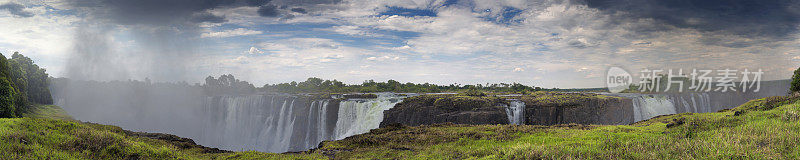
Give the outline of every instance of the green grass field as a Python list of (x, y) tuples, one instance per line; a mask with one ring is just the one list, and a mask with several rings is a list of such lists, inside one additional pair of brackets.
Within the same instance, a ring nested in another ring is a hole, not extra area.
[(221, 159), (435, 159), (795, 159), (800, 158), (800, 131), (800, 97), (770, 97), (752, 101), (733, 109), (712, 113), (690, 113), (662, 116), (630, 125), (609, 126), (597, 125), (516, 126), (512, 125), (467, 125), (445, 124), (412, 127), (402, 126), (390, 126), (338, 141), (326, 141), (321, 148), (302, 153), (277, 154), (253, 152), (215, 153), (204, 153), (203, 148), (182, 148), (171, 142), (134, 136), (115, 126), (75, 122), (56, 106), (40, 106), (36, 113), (28, 114), (26, 118), (0, 119), (0, 159)]
[(73, 120), (58, 106), (46, 105), (48, 106), (37, 106), (33, 112), (26, 114), (26, 118), (6, 118), (0, 119), (0, 155), (0, 159), (294, 159), (298, 158), (309, 159), (320, 159), (325, 157), (312, 155), (287, 155), (267, 153), (249, 152), (225, 153), (204, 153), (203, 148), (182, 148), (177, 144), (166, 141), (135, 136), (115, 126), (84, 123)]

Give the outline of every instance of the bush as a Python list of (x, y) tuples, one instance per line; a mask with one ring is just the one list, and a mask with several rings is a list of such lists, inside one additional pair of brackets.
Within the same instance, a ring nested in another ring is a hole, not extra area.
[(790, 93), (791, 91), (792, 93), (800, 91), (800, 68), (798, 68), (798, 69), (794, 71), (794, 73), (792, 77), (790, 89)]
[(4, 77), (0, 77), (0, 118), (9, 118), (16, 117), (16, 116), (15, 112), (16, 108), (14, 104), (14, 88), (12, 87), (12, 83), (9, 81)]
[(486, 96), (484, 95), (486, 94), (481, 91), (473, 89), (469, 89), (471, 90), (468, 90), (459, 94), (459, 95), (466, 96), (479, 96), (477, 97)]

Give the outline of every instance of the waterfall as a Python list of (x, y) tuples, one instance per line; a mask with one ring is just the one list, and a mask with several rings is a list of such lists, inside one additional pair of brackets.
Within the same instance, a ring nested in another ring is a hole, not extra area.
[(395, 96), (394, 94), (379, 94), (377, 99), (357, 99), (345, 100), (341, 102), (339, 107), (338, 118), (335, 129), (335, 140), (340, 140), (353, 135), (367, 133), (369, 130), (379, 128), (380, 123), (383, 119), (383, 112), (394, 107), (394, 105), (402, 101), (402, 97)]
[(667, 96), (653, 95), (643, 95), (633, 99), (633, 104), (634, 120), (639, 121), (652, 118), (653, 117), (661, 115), (673, 114), (677, 113), (675, 109), (674, 105)]
[(679, 97), (674, 99), (675, 101), (672, 103), (683, 105), (684, 112), (692, 112), (697, 113), (712, 112), (717, 111), (711, 106), (710, 95), (707, 93), (689, 93), (688, 95)]
[(54, 103), (54, 105), (61, 106), (65, 106), (66, 103), (64, 98), (57, 98)]
[(717, 111), (720, 106), (713, 107), (709, 93), (684, 93), (682, 94), (654, 94), (638, 95), (632, 96), (634, 117), (634, 121), (639, 121), (649, 119), (656, 116), (688, 112), (699, 113), (713, 112)]
[(383, 111), (391, 108), (403, 99), (393, 94), (379, 94), (377, 99), (350, 99), (340, 101), (338, 109), (331, 105), (331, 99), (322, 99), (316, 100), (309, 98), (301, 98), (285, 95), (257, 95), (219, 96), (207, 98), (203, 112), (206, 117), (203, 135), (197, 140), (199, 144), (235, 151), (245, 151), (252, 150), (277, 153), (308, 150), (315, 147), (324, 140), (342, 139), (353, 135), (365, 133), (372, 129), (378, 128), (380, 123), (383, 119)]
[(524, 125), (524, 115), (525, 103), (521, 101), (513, 99), (509, 99), (509, 103), (510, 104), (505, 107), (507, 116), (509, 120), (509, 124), (522, 125)]
[(278, 153), (282, 152), (306, 150), (317, 146), (320, 141), (332, 139), (328, 130), (327, 119), (329, 100), (309, 100), (287, 96), (267, 95), (250, 95), (246, 96), (230, 96), (208, 97), (203, 113), (207, 116), (202, 137), (197, 139), (200, 144), (207, 145), (229, 150), (239, 151), (253, 150)]

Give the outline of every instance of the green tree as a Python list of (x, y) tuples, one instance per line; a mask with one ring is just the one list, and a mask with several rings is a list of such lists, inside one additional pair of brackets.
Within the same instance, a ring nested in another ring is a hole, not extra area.
[(10, 77), (7, 78), (11, 82), (15, 92), (13, 98), (16, 105), (18, 109), (22, 109), (26, 107), (28, 103), (28, 86), (29, 86), (26, 72), (22, 65), (16, 61), (12, 60), (9, 61)]
[(14, 92), (15, 92), (11, 82), (6, 79), (6, 77), (0, 77), (0, 118), (11, 118), (16, 117), (15, 110), (16, 112), (16, 107), (14, 104)]
[(18, 91), (20, 97), (16, 98), (26, 102), (28, 101), (41, 104), (52, 104), (52, 98), (49, 91), (48, 74), (47, 76), (46, 70), (36, 65), (32, 59), (17, 52), (15, 52), (9, 61), (11, 78), (8, 79), (14, 84), (14, 88)]
[(0, 77), (6, 77), (6, 78), (10, 76), (10, 74), (9, 65), (7, 60), (5, 56), (1, 53), (0, 54)]
[(791, 82), (790, 91), (793, 93), (800, 91), (800, 68), (798, 68), (798, 69), (794, 71)]
[(7, 79), (11, 75), (8, 62), (5, 56), (0, 53), (0, 118), (4, 118), (15, 117), (15, 113), (16, 107), (14, 104), (14, 96), (15, 90), (12, 85), (12, 83)]
[(52, 98), (49, 89), (49, 77), (44, 69), (35, 64), (32, 59), (15, 52), (9, 60), (0, 53), (0, 116), (5, 117), (15, 117), (17, 113), (26, 112), (30, 105), (29, 101), (42, 104), (52, 104)]

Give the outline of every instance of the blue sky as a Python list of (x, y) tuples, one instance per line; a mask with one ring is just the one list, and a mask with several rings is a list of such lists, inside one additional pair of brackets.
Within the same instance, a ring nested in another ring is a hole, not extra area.
[(629, 1), (481, 1), (459, 0), (377, 1), (325, 0), (299, 1), (286, 0), (236, 1), (147, 0), (110, 3), (106, 1), (48, 0), (44, 1), (0, 1), (6, 7), (0, 7), (0, 23), (0, 51), (6, 55), (17, 50), (29, 56), (48, 69), (52, 76), (102, 80), (151, 79), (158, 81), (178, 81), (199, 82), (207, 75), (231, 74), (258, 85), (304, 80), (309, 77), (341, 80), (352, 84), (371, 79), (382, 81), (393, 79), (403, 82), (448, 84), (503, 83), (517, 82), (534, 86), (569, 88), (578, 87), (600, 87), (604, 85), (603, 77), (608, 67), (622, 67), (633, 73), (645, 68), (672, 69), (762, 69), (766, 72), (765, 79), (787, 79), (800, 60), (800, 41), (798, 37), (798, 12), (792, 10), (800, 5), (792, 3), (755, 1), (744, 5), (713, 2)]

